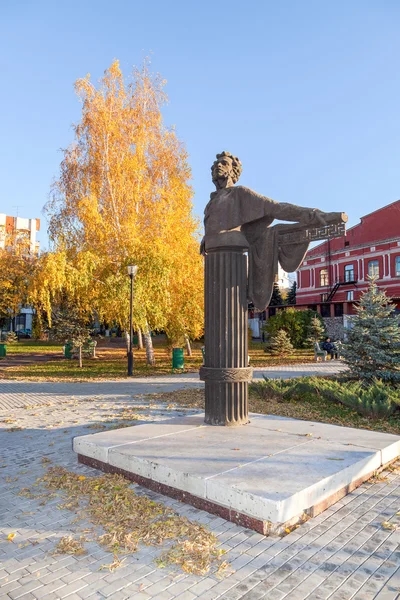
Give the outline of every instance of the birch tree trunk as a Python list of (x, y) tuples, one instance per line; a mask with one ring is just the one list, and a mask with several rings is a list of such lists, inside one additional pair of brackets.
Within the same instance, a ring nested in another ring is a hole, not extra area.
[(144, 340), (146, 351), (146, 363), (149, 365), (154, 365), (155, 363), (154, 350), (151, 337), (151, 334), (147, 322), (146, 324), (146, 328), (144, 332)]
[(82, 345), (80, 345), (79, 348), (79, 367), (81, 368), (83, 367), (82, 360)]
[(139, 327), (137, 332), (138, 338), (138, 348), (141, 350), (143, 350), (143, 340), (142, 331)]
[(192, 356), (192, 351), (189, 337), (185, 334), (185, 341), (187, 356)]

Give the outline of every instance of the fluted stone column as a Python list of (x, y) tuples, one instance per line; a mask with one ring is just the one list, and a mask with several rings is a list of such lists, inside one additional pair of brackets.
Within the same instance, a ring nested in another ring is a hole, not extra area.
[(200, 378), (205, 381), (205, 423), (212, 425), (234, 426), (248, 423), (248, 382), (252, 377), (252, 369), (248, 365), (248, 313), (247, 290), (247, 247), (241, 246), (208, 248), (205, 258), (205, 364), (200, 370)]

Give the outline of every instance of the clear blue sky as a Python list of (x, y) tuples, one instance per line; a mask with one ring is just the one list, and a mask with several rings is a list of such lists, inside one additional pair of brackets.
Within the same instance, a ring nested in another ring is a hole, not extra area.
[[(151, 52), (153, 70), (168, 80), (169, 105), (163, 110), (166, 125), (175, 125), (189, 152), (193, 175), (195, 213), (201, 217), (211, 191), (210, 166), (216, 153), (226, 148), (240, 157), (244, 165), (241, 183), (275, 199), (328, 210), (346, 210), (350, 225), (357, 224), (359, 217), (400, 198), (400, 3), (396, 0), (336, 0), (330, 3), (317, 0), (211, 1), (80, 0), (56, 1), (0, 0), (0, 35), (1, 77), (0, 212), (15, 214), (17, 205), (21, 216), (40, 217), (53, 178), (57, 176), (62, 155), (58, 150), (73, 141), (71, 123), (80, 120), (80, 105), (73, 91), (74, 80), (90, 73), (95, 82), (116, 57), (126, 75)], [(45, 221), (40, 236), (42, 247), (47, 245)]]

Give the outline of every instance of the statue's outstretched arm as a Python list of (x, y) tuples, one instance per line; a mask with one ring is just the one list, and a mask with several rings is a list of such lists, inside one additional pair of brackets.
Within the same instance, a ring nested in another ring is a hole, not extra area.
[(343, 213), (327, 213), (315, 208), (303, 207), (288, 203), (278, 202), (267, 197), (260, 195), (253, 191), (246, 188), (246, 205), (250, 204), (257, 205), (258, 209), (258, 213), (262, 212), (262, 216), (267, 216), (278, 220), (297, 222), (309, 226), (313, 225), (317, 226), (338, 221)]

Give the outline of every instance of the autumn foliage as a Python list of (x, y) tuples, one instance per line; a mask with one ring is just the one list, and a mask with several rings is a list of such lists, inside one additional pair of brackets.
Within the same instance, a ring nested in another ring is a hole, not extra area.
[(147, 62), (140, 71), (135, 69), (131, 83), (126, 84), (116, 60), (95, 88), (89, 76), (76, 82), (75, 89), (82, 103), (82, 119), (74, 128), (75, 142), (64, 151), (58, 179), (53, 186), (51, 198), (46, 208), (50, 223), (49, 231), (54, 250), (43, 258), (32, 294), (35, 304), (50, 315), (50, 307), (61, 294), (66, 294), (85, 312), (109, 323), (115, 322), (126, 330), (129, 316), (129, 280), (126, 267), (131, 264), (139, 265), (135, 283), (134, 328), (165, 330), (173, 342), (185, 336), (198, 337), (203, 331), (203, 288), (202, 261), (198, 251), (198, 223), (192, 214), (192, 190), (188, 182), (191, 176), (186, 151), (174, 132), (163, 125), (161, 109), (166, 99), (161, 78), (150, 75)]

